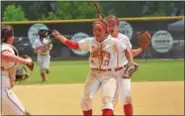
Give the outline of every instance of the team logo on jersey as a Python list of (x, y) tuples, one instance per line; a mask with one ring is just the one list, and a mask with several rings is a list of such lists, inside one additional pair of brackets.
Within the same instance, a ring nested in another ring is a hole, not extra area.
[(31, 25), (31, 26), (28, 31), (28, 39), (29, 39), (31, 44), (33, 44), (37, 38), (38, 40), (39, 38), (38, 31), (41, 29), (48, 30), (48, 27), (46, 25), (42, 24), (35, 24)]
[(131, 40), (132, 39), (133, 31), (132, 27), (128, 22), (124, 21), (120, 21), (119, 28), (120, 32), (125, 35), (128, 36), (129, 39)]
[[(71, 40), (75, 41), (79, 41), (85, 38), (90, 37), (88, 35), (82, 32), (77, 32), (79, 33), (74, 34), (71, 39)], [(74, 54), (82, 56), (87, 54), (88, 52), (89, 51), (80, 50), (76, 50), (72, 49), (72, 50)]]
[(171, 34), (167, 31), (163, 30), (160, 30), (158, 31), (153, 34), (151, 44), (152, 42), (152, 46), (156, 52), (162, 53), (166, 53), (167, 52), (172, 48), (173, 44), (173, 38)]

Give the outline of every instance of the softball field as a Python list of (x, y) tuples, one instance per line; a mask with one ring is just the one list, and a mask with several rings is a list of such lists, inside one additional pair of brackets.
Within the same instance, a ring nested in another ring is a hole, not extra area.
[[(50, 84), (42, 85), (38, 84), (36, 85), (19, 85), (14, 88), (17, 95), (27, 110), (33, 115), (45, 114), (52, 115), (73, 115), (77, 114), (81, 115), (82, 113), (80, 107), (80, 101), (81, 93), (83, 89), (83, 84)], [(184, 81), (165, 81), (161, 82), (132, 82), (132, 92), (134, 108), (134, 114), (137, 115), (184, 115)], [(98, 91), (94, 98), (93, 103), (93, 114), (100, 115), (101, 113), (101, 107), (100, 92)], [(122, 111), (121, 104), (118, 104), (115, 109), (115, 115), (122, 115)]]

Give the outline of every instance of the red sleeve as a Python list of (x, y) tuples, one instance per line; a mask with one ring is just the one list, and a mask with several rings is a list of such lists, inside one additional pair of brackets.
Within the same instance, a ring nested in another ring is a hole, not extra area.
[(80, 48), (78, 43), (74, 41), (68, 40), (65, 42), (66, 43), (64, 44), (70, 48), (75, 49), (79, 49)]

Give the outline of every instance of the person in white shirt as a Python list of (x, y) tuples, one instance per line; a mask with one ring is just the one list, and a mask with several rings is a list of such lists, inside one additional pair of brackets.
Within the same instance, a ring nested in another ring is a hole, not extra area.
[(92, 116), (92, 100), (94, 95), (100, 87), (102, 90), (101, 89), (102, 99), (102, 115), (104, 116), (109, 115), (109, 116), (113, 115), (113, 108), (114, 110), (113, 102), (114, 98), (117, 88), (117, 83), (115, 77), (114, 77), (118, 71), (122, 69), (124, 67), (118, 67), (117, 58), (120, 52), (125, 52), (128, 54), (129, 62), (132, 63), (133, 61), (133, 57), (131, 52), (124, 44), (120, 44), (117, 40), (110, 36), (105, 36), (106, 28), (107, 28), (105, 23), (101, 20), (95, 20), (93, 24), (93, 33), (94, 37), (89, 37), (81, 40), (77, 42), (69, 40), (65, 37), (57, 32), (57, 31), (53, 32), (53, 36), (59, 40), (64, 44), (70, 48), (75, 49), (86, 50), (90, 52), (89, 61), (90, 72), (89, 73), (86, 80), (84, 89), (81, 100), (81, 107), (85, 116)]
[(1, 99), (2, 113), (5, 115), (29, 115), (29, 114), (25, 109), (16, 95), (13, 91), (12, 88), (14, 88), (16, 76), (15, 78), (17, 68), (19, 64), (23, 64), (32, 65), (32, 60), (31, 58), (27, 58), (25, 59), (18, 56), (18, 52), (16, 48), (13, 46), (12, 45), (14, 41), (13, 28), (12, 26), (8, 25), (2, 25), (1, 28), (1, 68), (1, 73), (0, 77), (1, 82), (0, 84), (1, 94)]
[[(142, 48), (134, 49), (132, 49), (132, 46), (130, 42), (128, 37), (125, 35), (119, 32), (119, 21), (117, 17), (113, 16), (108, 16), (104, 19), (107, 25), (107, 29), (109, 36), (113, 37), (121, 43), (127, 46), (125, 47), (132, 51), (133, 56), (136, 56), (140, 54), (143, 50)], [(123, 78), (124, 73), (120, 73), (120, 75), (118, 75), (119, 79), (118, 77), (119, 87), (119, 91), (120, 99), (123, 105), (123, 109), (124, 113), (126, 116), (130, 116), (133, 115), (133, 107), (131, 97), (131, 78)], [(119, 67), (122, 66), (126, 65), (128, 62), (128, 60), (124, 52), (121, 52), (119, 56), (118, 61)], [(123, 68), (121, 72), (124, 72), (125, 68), (124, 70)]]
[(47, 79), (47, 75), (49, 74), (50, 70), (49, 71), (50, 61), (50, 52), (52, 49), (53, 45), (51, 44), (51, 40), (46, 37), (50, 37), (49, 36), (43, 37), (42, 30), (39, 30), (38, 35), (39, 33), (39, 39), (36, 39), (32, 47), (33, 47), (34, 50), (37, 55), (37, 62), (39, 63), (40, 69), (40, 74), (43, 82), (45, 82)]

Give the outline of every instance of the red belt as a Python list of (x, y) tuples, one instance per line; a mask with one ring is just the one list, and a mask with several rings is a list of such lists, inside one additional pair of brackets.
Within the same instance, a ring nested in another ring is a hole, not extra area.
[(101, 69), (95, 68), (91, 68), (91, 70), (103, 72), (114, 71), (118, 71), (122, 69), (123, 69), (123, 67), (120, 67), (111, 69), (110, 68), (108, 69)]

